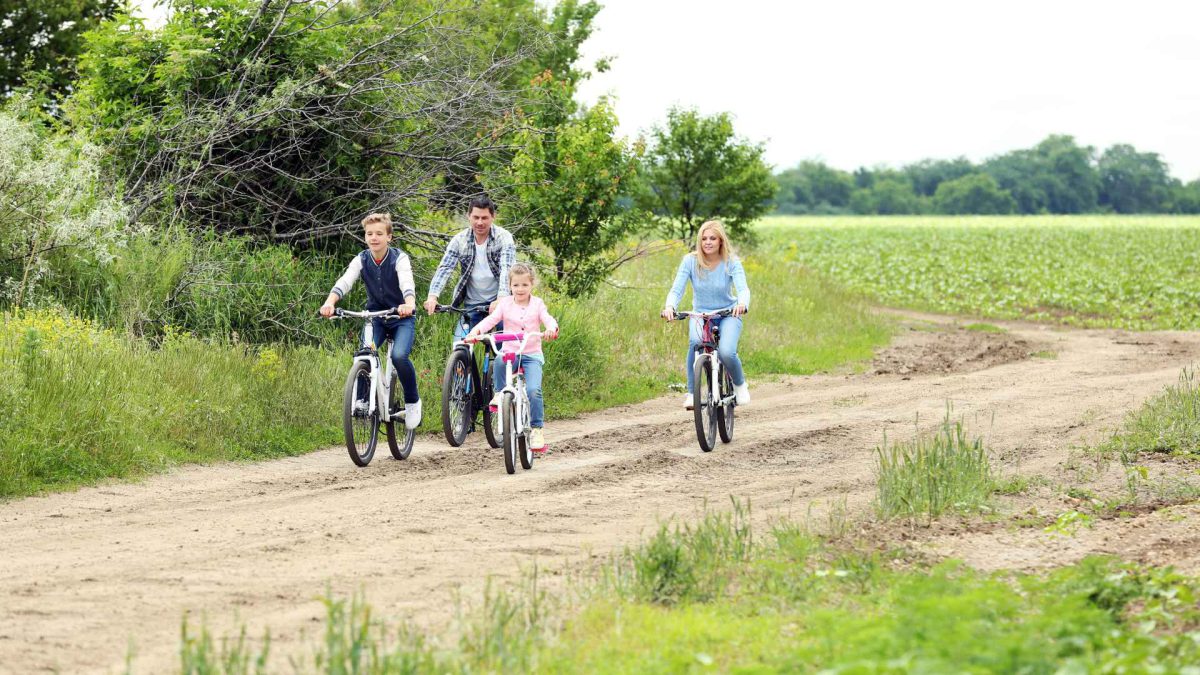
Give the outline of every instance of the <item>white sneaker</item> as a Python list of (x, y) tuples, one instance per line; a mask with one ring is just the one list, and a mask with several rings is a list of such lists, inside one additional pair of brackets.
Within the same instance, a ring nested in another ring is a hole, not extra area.
[(748, 387), (748, 383), (745, 382), (741, 385), (734, 385), (735, 397), (737, 405), (747, 405), (750, 401), (750, 393)]
[(534, 453), (540, 453), (545, 452), (546, 448), (546, 444), (544, 438), (544, 433), (542, 428), (532, 428), (530, 436), (530, 447)]
[(502, 401), (502, 393), (496, 393), (491, 400), (488, 405), (493, 409), (498, 409)]
[(411, 430), (418, 427), (422, 418), (422, 402), (419, 400), (412, 404), (407, 404), (405, 410), (405, 425), (407, 429)]
[(685, 397), (684, 401), (684, 405), (686, 410), (694, 410), (694, 397), (692, 393), (688, 393)]

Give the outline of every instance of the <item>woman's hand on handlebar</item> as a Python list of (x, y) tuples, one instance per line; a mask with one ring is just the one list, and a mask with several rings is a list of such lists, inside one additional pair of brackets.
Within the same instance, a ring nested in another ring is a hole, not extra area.
[(738, 303), (732, 310), (732, 317), (740, 317), (748, 311), (745, 305)]
[(552, 329), (543, 332), (542, 337), (547, 340), (553, 340), (557, 338), (559, 334), (559, 329), (557, 326)]
[(664, 308), (660, 314), (661, 317), (668, 321), (673, 321), (675, 318), (675, 312), (673, 308), (668, 307)]
[(395, 311), (396, 315), (402, 318), (408, 317), (413, 315), (415, 311), (415, 303), (410, 301), (410, 302), (398, 306)]
[(333, 316), (335, 310), (335, 306), (331, 303), (325, 303), (320, 307), (319, 312), (322, 317), (329, 318)]

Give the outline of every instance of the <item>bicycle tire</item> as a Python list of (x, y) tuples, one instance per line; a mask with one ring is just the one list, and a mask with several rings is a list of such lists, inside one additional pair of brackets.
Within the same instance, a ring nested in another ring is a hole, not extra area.
[(453, 447), (461, 446), (470, 430), (470, 426), (474, 418), (473, 401), (468, 387), (472, 377), (473, 364), (468, 351), (456, 348), (452, 350), (447, 360), (442, 381), (441, 413), (443, 432), (448, 443)]
[(722, 369), (721, 385), (720, 390), (722, 399), (728, 399), (728, 403), (718, 408), (717, 417), (717, 427), (720, 438), (723, 443), (729, 443), (733, 440), (736, 401), (733, 399), (734, 391), (732, 380), (728, 370)]
[(366, 467), (373, 458), (377, 442), (380, 419), (378, 413), (367, 416), (355, 414), (356, 401), (370, 397), (370, 366), (362, 361), (356, 361), (351, 368), (346, 381), (344, 396), (343, 423), (346, 446), (351, 459), (358, 467)]
[[(397, 434), (397, 428), (396, 417), (392, 416), (386, 424), (386, 432), (389, 449), (394, 459), (399, 460), (404, 460), (411, 454), (415, 437), (415, 429), (409, 429), (406, 424), (400, 424), (400, 431), (403, 436), (402, 443)], [(398, 404), (403, 398), (397, 393), (400, 388), (397, 374), (393, 372), (391, 380), (389, 407), (389, 411), (399, 412), (398, 408), (402, 409)]]
[(518, 435), (518, 445), (517, 449), (520, 462), (523, 469), (528, 470), (532, 469), (533, 465), (533, 454), (530, 439), (531, 426), (529, 418), (530, 414), (528, 398), (525, 397), (524, 413), (521, 420), (521, 426), (524, 430), (524, 433)]
[[(492, 448), (501, 448), (501, 441), (496, 425), (500, 417), (491, 411), (489, 403), (494, 394), (493, 382), (491, 372), (484, 372), (479, 377), (480, 385), (477, 389), (480, 393), (480, 408), (482, 412), (482, 424), (487, 441)], [(490, 364), (492, 368), (496, 367), (495, 359), (492, 359)]]
[(711, 378), (712, 372), (709, 354), (702, 354), (696, 360), (694, 366), (694, 418), (697, 437), (702, 452), (710, 452), (715, 448), (716, 426), (716, 405), (712, 398)]
[(515, 404), (511, 391), (503, 394), (500, 411), (503, 417), (503, 451), (505, 467), (508, 474), (514, 474), (516, 470), (516, 447), (517, 435), (514, 428), (515, 424)]

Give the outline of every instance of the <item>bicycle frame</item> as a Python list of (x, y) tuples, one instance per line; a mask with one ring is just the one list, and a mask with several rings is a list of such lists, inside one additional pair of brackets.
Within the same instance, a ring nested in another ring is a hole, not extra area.
[(736, 397), (732, 394), (722, 398), (720, 391), (720, 386), (723, 366), (717, 355), (719, 344), (719, 327), (715, 324), (717, 319), (732, 315), (729, 309), (712, 312), (677, 312), (676, 316), (678, 320), (697, 318), (701, 320), (701, 339), (700, 348), (693, 357), (692, 365), (705, 354), (709, 357), (712, 370), (710, 399), (718, 406), (725, 406)]
[[(481, 368), (472, 349), (473, 343), (465, 342), (465, 337), (472, 327), (466, 321), (467, 311), (456, 307), (445, 305), (437, 305), (436, 312), (452, 312), (458, 314), (455, 335), (452, 345), (451, 350), (460, 349), (466, 350), (478, 369), (481, 383), (484, 377), (490, 376), (490, 368), (494, 366), (494, 358), (497, 353), (494, 345), (485, 342), (485, 347), (492, 348), (484, 350)], [(476, 396), (478, 392), (471, 392), (472, 396)]]
[[(368, 417), (379, 411), (380, 420), (384, 423), (394, 421), (387, 404), (390, 399), (391, 381), (395, 368), (390, 355), (395, 344), (389, 340), (385, 367), (381, 367), (372, 327), (370, 319), (396, 316), (393, 309), (371, 312), (355, 312), (337, 309), (333, 318), (359, 318), (367, 320), (363, 331), (372, 330), (370, 338), (364, 340), (364, 345), (356, 352), (352, 362), (366, 362), (370, 367), (370, 392), (368, 408), (365, 412)], [(403, 420), (404, 415), (402, 411), (395, 419)]]
[[(491, 333), (486, 335), (479, 336), (478, 341), (488, 343), (494, 352), (500, 353), (500, 343), (520, 340), (516, 352), (504, 352), (501, 359), (505, 365), (505, 386), (497, 394), (512, 393), (516, 407), (514, 418), (516, 435), (523, 435), (529, 432), (530, 428), (527, 422), (529, 410), (528, 396), (525, 387), (523, 369), (513, 369), (518, 356), (523, 355), (528, 339), (533, 336), (541, 336), (542, 332), (530, 332), (522, 334)], [(502, 435), (504, 431), (504, 416), (500, 415), (499, 429)]]

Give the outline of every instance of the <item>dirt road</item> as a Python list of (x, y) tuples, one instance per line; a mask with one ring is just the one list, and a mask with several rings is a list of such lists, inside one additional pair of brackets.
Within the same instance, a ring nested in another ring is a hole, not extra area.
[(395, 462), (385, 452), (367, 469), (355, 469), (341, 447), (280, 461), (182, 469), (135, 484), (117, 484), (0, 504), (0, 672), (118, 672), (132, 646), (135, 672), (159, 672), (176, 666), (180, 618), (189, 610), (222, 635), (244, 620), (254, 636), (270, 625), (276, 651), (294, 650), (302, 631), (318, 631), (323, 610), (315, 598), (327, 588), (343, 596), (362, 589), (380, 616), (406, 618), (436, 629), (453, 616), (455, 588), (475, 599), (488, 575), (511, 577), (533, 562), (549, 570), (634, 542), (668, 517), (696, 517), (706, 502), (723, 509), (732, 495), (752, 500), (757, 518), (815, 513), (843, 501), (851, 511), (866, 508), (873, 494), (873, 449), (883, 438), (902, 439), (941, 420), (948, 402), (975, 432), (984, 433), (1003, 471), (1037, 475), (1058, 471), (1077, 446), (1102, 437), (1128, 411), (1175, 380), (1200, 353), (1200, 334), (1057, 330), (1012, 323), (1004, 335), (936, 328), (945, 318), (918, 325), (876, 360), (874, 372), (754, 383), (752, 405), (739, 409), (735, 442), (706, 455), (698, 451), (689, 417), (674, 396), (551, 425), (551, 454), (530, 472), (504, 475), (501, 458), (475, 434), (464, 448), (451, 449), (434, 436), (421, 437), (409, 461)]

